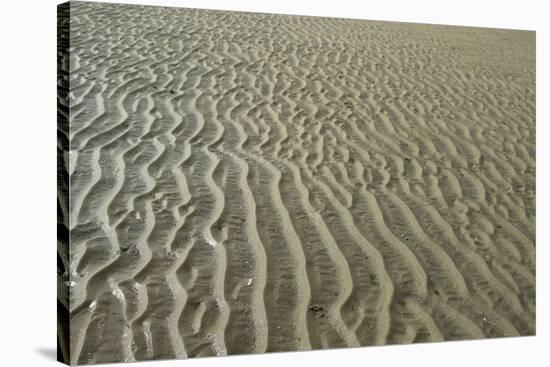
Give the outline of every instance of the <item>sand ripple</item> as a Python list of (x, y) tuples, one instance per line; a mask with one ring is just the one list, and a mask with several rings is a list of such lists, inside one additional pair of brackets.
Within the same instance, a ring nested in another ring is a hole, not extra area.
[[(72, 2), (69, 55), (61, 54), (59, 101), (59, 261), (61, 318), (70, 318), (70, 348), (60, 338), (73, 364), (299, 350), (535, 334), (535, 36), (528, 32), (152, 7)], [(68, 34), (59, 37), (68, 44)]]

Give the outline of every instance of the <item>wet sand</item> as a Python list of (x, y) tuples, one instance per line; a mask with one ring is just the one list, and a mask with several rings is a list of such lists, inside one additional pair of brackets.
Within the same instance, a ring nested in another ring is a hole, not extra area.
[(69, 199), (58, 220), (67, 233), (59, 248), (60, 276), (68, 291), (61, 299), (70, 317), (70, 362), (78, 364), (317, 349), (528, 335), (535, 334), (535, 32), (295, 16), (74, 2), (71, 6), (70, 55), (60, 64), (67, 69), (70, 85), (66, 95), (69, 130), (61, 130), (60, 166), (67, 178)]

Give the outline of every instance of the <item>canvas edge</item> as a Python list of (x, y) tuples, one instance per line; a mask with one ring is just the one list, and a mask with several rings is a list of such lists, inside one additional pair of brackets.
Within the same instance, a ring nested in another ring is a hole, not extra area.
[(69, 58), (70, 36), (69, 26), (70, 12), (70, 1), (57, 5), (57, 360), (62, 363), (70, 364), (70, 323), (69, 310), (70, 300), (69, 279), (69, 249), (70, 245), (69, 228), (69, 176), (67, 166), (67, 161), (69, 149)]

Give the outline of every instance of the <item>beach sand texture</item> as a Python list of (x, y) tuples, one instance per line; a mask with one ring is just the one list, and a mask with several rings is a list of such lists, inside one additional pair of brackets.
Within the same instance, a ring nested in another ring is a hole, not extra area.
[(60, 63), (70, 83), (64, 94), (70, 129), (59, 129), (60, 175), (67, 178), (68, 203), (60, 202), (59, 280), (67, 290), (59, 299), (70, 321), (70, 342), (62, 348), (72, 364), (78, 364), (317, 349), (527, 335), (535, 334), (535, 32), (159, 7), (72, 2), (70, 12), (70, 49)]

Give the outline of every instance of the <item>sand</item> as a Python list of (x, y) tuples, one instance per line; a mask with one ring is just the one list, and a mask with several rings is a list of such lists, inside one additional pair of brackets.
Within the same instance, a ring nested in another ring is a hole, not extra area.
[(61, 316), (71, 327), (60, 327), (62, 348), (71, 364), (79, 364), (472, 339), (535, 334), (535, 32), (157, 7), (71, 2), (70, 25), (70, 52), (60, 56), (60, 116), (69, 120), (59, 128), (59, 268)]

